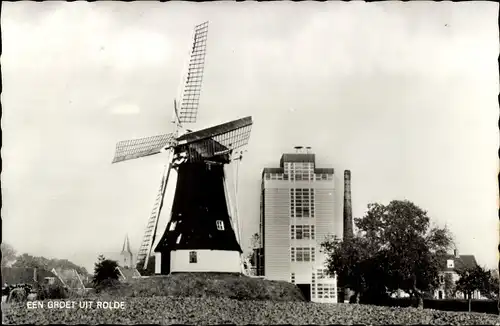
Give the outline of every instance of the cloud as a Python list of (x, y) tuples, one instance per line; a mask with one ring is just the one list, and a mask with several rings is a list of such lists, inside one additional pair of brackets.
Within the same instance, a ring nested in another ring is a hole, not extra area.
[(111, 113), (117, 115), (135, 115), (139, 114), (141, 110), (139, 106), (132, 104), (117, 104), (119, 105), (114, 105), (110, 110)]

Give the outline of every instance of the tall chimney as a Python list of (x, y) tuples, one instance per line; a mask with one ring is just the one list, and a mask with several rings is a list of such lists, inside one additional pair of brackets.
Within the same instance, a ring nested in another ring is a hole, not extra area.
[[(351, 190), (351, 175), (350, 170), (344, 170), (344, 190), (343, 225), (343, 240), (349, 239), (353, 237), (353, 228), (352, 213)], [(344, 303), (350, 303), (352, 296), (353, 298), (354, 292), (347, 287), (344, 287), (343, 292)]]
[(344, 205), (343, 210), (343, 238), (345, 239), (353, 237), (353, 226), (352, 213), (351, 190), (351, 174), (350, 170), (344, 170)]

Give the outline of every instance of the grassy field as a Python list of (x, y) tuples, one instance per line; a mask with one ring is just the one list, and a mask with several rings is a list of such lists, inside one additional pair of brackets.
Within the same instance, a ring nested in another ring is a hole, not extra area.
[(142, 297), (165, 296), (182, 297), (186, 296), (191, 297), (209, 297), (214, 296), (242, 300), (261, 300), (284, 301), (306, 301), (298, 287), (288, 282), (280, 281), (272, 281), (240, 275), (215, 273), (211, 274), (201, 273), (180, 273), (178, 274), (163, 276), (158, 276), (142, 279), (135, 279), (128, 283), (122, 284), (117, 288), (110, 289), (101, 294), (100, 292), (99, 297)]
[[(365, 305), (333, 304), (322, 304), (306, 302), (297, 287), (287, 282), (275, 282), (235, 275), (179, 275), (136, 280), (130, 284), (124, 284), (102, 292), (64, 300), (43, 300), (37, 308), (29, 308), (27, 303), (13, 303), (8, 306), (2, 305), (3, 324), (160, 324), (164, 325), (175, 324), (235, 324), (239, 325), (254, 324), (258, 325), (291, 324), (295, 325), (312, 324), (369, 324), (373, 325), (392, 324), (473, 325), (500, 325), (500, 318), (496, 315), (460, 312), (449, 312), (426, 309), (420, 310), (413, 308), (395, 308)], [(73, 307), (55, 308), (54, 301), (75, 302)], [(103, 302), (118, 306), (123, 302), (123, 307), (115, 308), (106, 307)], [(92, 301), (92, 307), (80, 303)]]
[(12, 304), (4, 315), (4, 324), (160, 324), (164, 325), (175, 324), (193, 324), (197, 325), (216, 324), (235, 324), (240, 325), (251, 324), (264, 325), (287, 324), (297, 325), (314, 324), (320, 325), (333, 324), (368, 324), (372, 325), (395, 324), (460, 325), (500, 325), (500, 320), (498, 316), (477, 313), (451, 312), (428, 310), (420, 310), (413, 308), (393, 308), (364, 305), (334, 304), (321, 304), (302, 302), (242, 301), (233, 299), (210, 297), (201, 298), (179, 297), (155, 297), (143, 298), (114, 298), (115, 301), (121, 301), (125, 302), (124, 309), (82, 309), (77, 305), (75, 309), (50, 309), (46, 308), (27, 309), (26, 304)]

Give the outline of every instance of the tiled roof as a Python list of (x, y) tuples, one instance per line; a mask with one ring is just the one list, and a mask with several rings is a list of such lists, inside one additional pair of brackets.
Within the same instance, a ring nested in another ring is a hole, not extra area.
[(141, 275), (136, 268), (119, 267), (119, 270), (121, 274), (121, 276), (125, 278), (125, 280), (129, 280), (135, 277), (140, 277)]
[(460, 259), (461, 259), (464, 266), (468, 268), (473, 268), (477, 266), (478, 265), (474, 255), (460, 255)]
[(55, 274), (60, 277), (64, 284), (70, 288), (75, 289), (80, 288), (84, 288), (84, 286), (78, 274), (74, 269), (67, 270), (59, 269), (55, 269)]
[[(445, 256), (444, 257), (441, 264), (443, 272), (444, 271), (456, 271), (465, 268), (472, 268), (478, 265), (474, 256), (475, 255), (459, 255), (457, 258), (455, 255), (449, 254)], [(454, 261), (454, 267), (450, 269), (447, 265), (447, 261), (451, 259)]]
[(9, 284), (27, 283), (30, 284), (34, 283), (34, 268), (1, 268), (1, 273), (2, 285), (6, 283)]
[[(18, 284), (22, 283), (29, 284), (35, 284), (35, 268), (23, 268), (9, 267), (1, 268), (1, 275), (2, 285), (6, 283), (9, 284)], [(57, 277), (52, 272), (45, 270), (37, 268), (36, 271), (36, 282), (43, 282), (45, 277)]]

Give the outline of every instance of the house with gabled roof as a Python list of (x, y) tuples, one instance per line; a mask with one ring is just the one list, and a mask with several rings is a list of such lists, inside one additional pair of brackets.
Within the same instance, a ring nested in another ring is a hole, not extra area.
[[(451, 288), (460, 278), (458, 271), (465, 269), (470, 269), (474, 268), (478, 265), (474, 255), (459, 255), (458, 250), (454, 250), (454, 253), (443, 256), (441, 263), (441, 270), (439, 274), (439, 287), (435, 289), (433, 295), (435, 299), (460, 298), (464, 298), (463, 293), (451, 291)], [(472, 295), (472, 298), (479, 299), (482, 297), (479, 291), (475, 291)]]
[(59, 278), (59, 279), (67, 288), (75, 290), (84, 290), (85, 286), (81, 277), (75, 269), (68, 269), (54, 268), (50, 271), (55, 275)]
[(119, 265), (118, 269), (119, 273), (119, 280), (123, 282), (127, 282), (135, 278), (139, 278), (142, 276), (141, 275), (137, 269), (133, 267), (120, 267)]
[(56, 275), (50, 271), (40, 268), (11, 267), (1, 267), (1, 275), (2, 285), (28, 284), (31, 285), (47, 283), (50, 284), (54, 284), (58, 283), (62, 285), (62, 284)]

